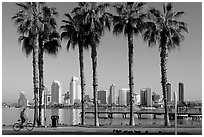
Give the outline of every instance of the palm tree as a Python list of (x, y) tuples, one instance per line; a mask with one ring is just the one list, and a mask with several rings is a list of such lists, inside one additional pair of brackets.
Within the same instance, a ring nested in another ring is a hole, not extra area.
[(103, 34), (104, 34), (105, 26), (109, 28), (110, 30), (110, 21), (109, 14), (105, 12), (106, 7), (110, 6), (107, 3), (99, 5), (98, 6), (96, 2), (79, 2), (78, 5), (78, 7), (74, 8), (72, 12), (75, 16), (79, 22), (79, 23), (84, 25), (85, 27), (85, 32), (87, 33), (86, 38), (85, 38), (88, 44), (90, 45), (91, 49), (92, 68), (93, 72), (93, 85), (94, 105), (94, 124), (95, 126), (99, 126), (98, 115), (98, 110), (97, 105), (98, 107), (97, 96), (98, 79), (97, 76), (97, 51), (96, 49), (100, 42), (100, 40)]
[(164, 3), (163, 8), (163, 12), (160, 11), (154, 8), (150, 8), (149, 13), (149, 20), (146, 24), (146, 29), (143, 35), (144, 41), (148, 41), (148, 45), (150, 46), (154, 45), (159, 44), (160, 55), (161, 77), (161, 84), (162, 88), (163, 96), (165, 111), (164, 120), (165, 118), (165, 126), (169, 125), (168, 117), (167, 100), (167, 87), (166, 89), (167, 81), (167, 66), (166, 68), (167, 59), (169, 51), (176, 48), (176, 47), (180, 47), (181, 42), (184, 40), (183, 32), (188, 32), (187, 24), (185, 22), (179, 21), (178, 22), (178, 18), (182, 16), (185, 13), (182, 11), (176, 12), (173, 10), (173, 6), (172, 3), (168, 3), (165, 5)]
[(21, 36), (19, 37), (19, 41), (23, 41), (22, 49), (26, 54), (28, 57), (33, 51), (33, 77), (34, 95), (35, 106), (34, 113), (34, 122), (33, 120), (34, 125), (37, 125), (37, 120), (38, 116), (37, 114), (38, 88), (38, 52), (39, 46), (38, 37), (38, 33), (39, 25), (38, 27), (39, 19), (38, 21), (39, 9), (38, 11), (39, 7), (40, 6), (44, 3), (29, 2), (25, 2), (27, 3), (16, 3), (16, 4), (19, 8), (19, 10), (12, 18), (17, 26), (17, 30), (18, 32)]
[(55, 8), (50, 8), (47, 6), (43, 6), (41, 10), (42, 11), (41, 18), (41, 24), (39, 34), (39, 56), (38, 54), (39, 64), (39, 125), (41, 125), (42, 119), (42, 113), (41, 109), (42, 105), (42, 93), (44, 89), (44, 85), (43, 70), (43, 65), (44, 63), (43, 58), (44, 52), (45, 52), (52, 55), (57, 55), (58, 51), (58, 50), (61, 46), (59, 41), (60, 37), (58, 32), (56, 30), (56, 26), (57, 26), (55, 17), (58, 15)]
[(133, 94), (134, 88), (133, 61), (133, 47), (134, 49), (133, 42), (133, 35), (138, 35), (143, 28), (143, 21), (145, 16), (142, 12), (143, 6), (144, 8), (145, 3), (139, 2), (140, 3), (129, 2), (125, 3), (117, 3), (112, 6), (116, 9), (116, 12), (118, 15), (113, 16), (113, 33), (117, 35), (121, 34), (123, 33), (126, 38), (127, 36), (128, 40), (128, 53), (129, 71), (129, 80), (130, 98), (130, 120), (129, 125), (134, 125), (134, 121), (133, 102)]
[(61, 34), (61, 38), (67, 40), (67, 50), (71, 49), (70, 48), (70, 44), (74, 50), (78, 45), (79, 55), (80, 73), (81, 83), (81, 103), (82, 107), (81, 120), (81, 125), (85, 125), (85, 112), (84, 103), (85, 85), (84, 67), (84, 53), (83, 55), (84, 50), (88, 49), (88, 44), (89, 43), (85, 42), (85, 34), (86, 36), (84, 29), (86, 28), (82, 25), (84, 24), (79, 24), (78, 20), (77, 19), (72, 17), (70, 14), (66, 13), (65, 15), (67, 18), (67, 20), (62, 20), (63, 24), (64, 23), (62, 27), (61, 25), (61, 29), (64, 31)]

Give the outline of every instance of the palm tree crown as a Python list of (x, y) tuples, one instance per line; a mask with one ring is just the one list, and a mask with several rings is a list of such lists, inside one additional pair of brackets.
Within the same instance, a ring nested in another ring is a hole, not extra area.
[(68, 40), (67, 45), (67, 50), (69, 50), (71, 45), (72, 45), (72, 48), (75, 49), (76, 45), (81, 46), (83, 46), (83, 48), (88, 49), (88, 43), (87, 43), (85, 38), (87, 37), (87, 33), (85, 32), (85, 28), (83, 24), (79, 24), (79, 23), (76, 17), (73, 18), (70, 14), (69, 15), (68, 13), (64, 15), (67, 17), (67, 20), (63, 20), (61, 21), (65, 24), (60, 28), (64, 31), (61, 34), (61, 39), (63, 39), (63, 38)]
[[(162, 48), (161, 46), (167, 46), (167, 47), (169, 51), (175, 48), (175, 47), (179, 47), (181, 43), (184, 39), (183, 32), (188, 32), (187, 24), (185, 22), (179, 21), (177, 20), (185, 13), (182, 11), (176, 12), (173, 10), (173, 6), (172, 3), (167, 3), (169, 4), (163, 5), (163, 13), (160, 11), (154, 8), (150, 8), (148, 16), (150, 20), (146, 23), (146, 27), (147, 29), (143, 35), (144, 40), (147, 41), (149, 46), (156, 45), (154, 44), (159, 43), (159, 47)], [(166, 38), (164, 42), (163, 36), (164, 37)]]
[(113, 6), (116, 10), (116, 13), (119, 15), (113, 16), (113, 33), (117, 35), (124, 33), (125, 36), (130, 33), (133, 34), (139, 34), (143, 29), (143, 21), (146, 16), (145, 15), (142, 11), (145, 4), (146, 3), (140, 3), (129, 2), (125, 3), (118, 3), (113, 5)]

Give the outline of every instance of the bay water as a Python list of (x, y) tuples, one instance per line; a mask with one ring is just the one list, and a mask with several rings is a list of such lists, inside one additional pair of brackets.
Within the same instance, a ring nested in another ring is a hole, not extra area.
[[(67, 125), (78, 125), (81, 121), (80, 115), (81, 109), (66, 108), (64, 109), (56, 108), (52, 108), (50, 109), (46, 109), (46, 125), (51, 125), (52, 122), (51, 117), (51, 116), (55, 115), (59, 116), (59, 121), (58, 123), (62, 125), (66, 124)], [(23, 108), (2, 108), (2, 125), (12, 125), (20, 119), (20, 113), (22, 109)], [(107, 118), (106, 115), (100, 115), (99, 122), (102, 125), (110, 125), (108, 124), (115, 125), (125, 125), (129, 123), (129, 116), (126, 117), (128, 118), (124, 118), (123, 119), (122, 114), (115, 114), (114, 113), (113, 118)], [(135, 120), (135, 124), (150, 125), (155, 124), (159, 125), (163, 125), (164, 123), (164, 119), (162, 115), (157, 117), (156, 119), (153, 119), (153, 116), (149, 114), (144, 114), (143, 116), (142, 114), (142, 119), (138, 119), (137, 116), (138, 115), (134, 115)], [(94, 125), (94, 118), (93, 114), (86, 114), (85, 120), (85, 124), (88, 125)], [(29, 121), (33, 121), (34, 109), (31, 109), (27, 108), (26, 111), (26, 115), (29, 120)], [(44, 118), (44, 109), (42, 109), (42, 114)], [(93, 109), (86, 110), (84, 111), (93, 111)], [(172, 123), (174, 123), (174, 119), (173, 121), (169, 121)], [(190, 123), (192, 122), (188, 122), (186, 124)], [(199, 122), (202, 124), (202, 121)]]

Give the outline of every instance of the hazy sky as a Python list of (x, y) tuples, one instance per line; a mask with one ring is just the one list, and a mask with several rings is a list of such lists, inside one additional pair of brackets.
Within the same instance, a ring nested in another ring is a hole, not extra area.
[[(202, 99), (202, 3), (173, 3), (175, 11), (185, 11), (186, 15), (181, 19), (188, 24), (189, 29), (189, 33), (184, 35), (186, 40), (182, 44), (182, 48), (177, 49), (169, 54), (167, 69), (168, 82), (172, 84), (172, 92), (178, 91), (178, 82), (184, 82), (184, 96), (185, 100), (198, 100)], [(22, 51), (21, 46), (17, 41), (19, 35), (13, 21), (11, 19), (13, 15), (17, 12), (18, 8), (14, 3), (4, 3), (2, 5), (2, 101), (9, 101), (16, 102), (19, 97), (19, 92), (23, 91), (28, 99), (32, 101), (33, 97), (32, 66), (32, 55), (27, 58), (25, 54)], [(115, 36), (110, 32), (107, 31), (102, 39), (98, 49), (98, 90), (109, 90), (110, 85), (114, 83), (117, 91), (122, 88), (128, 88), (128, 64), (127, 39), (123, 36)], [(161, 95), (160, 62), (158, 46), (150, 48), (142, 40), (141, 36), (134, 37), (134, 84), (135, 82), (134, 92), (139, 93), (141, 88), (151, 87), (152, 91)], [(50, 91), (52, 82), (56, 80), (60, 82), (62, 87), (62, 93), (69, 91), (69, 84), (72, 76), (76, 76), (79, 77), (79, 71), (78, 48), (76, 48), (74, 52), (72, 49), (67, 53), (65, 41), (62, 41), (62, 48), (56, 57), (50, 55), (44, 54), (44, 82)], [(90, 55), (91, 50), (84, 53), (86, 93), (92, 96), (92, 67)], [(58, 27), (62, 25), (62, 19), (64, 19), (64, 13), (70, 12), (77, 4), (68, 2), (66, 3), (48, 3), (49, 6), (56, 7), (59, 14), (57, 19), (58, 23)], [(148, 3), (149, 6), (161, 9), (163, 3), (158, 2), (156, 3)]]

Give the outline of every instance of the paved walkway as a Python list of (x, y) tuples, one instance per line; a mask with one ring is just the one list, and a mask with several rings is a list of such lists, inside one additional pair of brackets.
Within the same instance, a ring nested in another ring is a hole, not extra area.
[[(92, 126), (82, 127), (75, 126), (65, 127), (59, 127), (53, 128), (55, 127), (51, 127), (43, 128), (45, 127), (38, 128), (40, 127), (35, 128), (34, 131), (27, 131), (25, 128), (20, 131), (13, 131), (12, 126), (6, 126), (2, 127), (2, 135), (80, 135), (89, 134), (91, 135), (96, 134), (100, 135), (101, 134), (107, 134), (111, 135), (116, 134), (141, 134), (156, 134), (165, 135), (169, 134), (174, 135), (175, 133), (175, 129), (171, 127), (166, 128), (162, 127), (154, 127), (156, 128), (150, 127), (147, 128), (143, 127), (130, 127), (126, 126), (120, 127), (96, 127)], [(178, 134), (187, 135), (202, 135), (202, 128), (190, 128), (186, 127), (188, 128), (177, 128)]]

